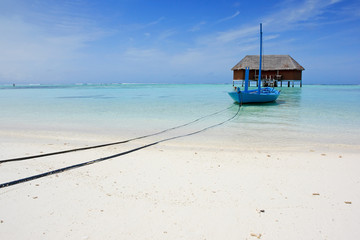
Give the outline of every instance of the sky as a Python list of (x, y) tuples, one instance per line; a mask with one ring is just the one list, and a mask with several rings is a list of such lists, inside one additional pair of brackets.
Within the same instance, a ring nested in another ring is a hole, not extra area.
[(222, 0), (89, 0), (0, 0), (0, 84), (27, 84), (31, 83), (50, 84), (95, 83), (232, 83), (231, 68), (247, 55), (259, 55), (259, 23), (263, 23), (263, 46), (264, 54), (288, 54), (304, 67), (303, 76), (303, 84), (360, 84), (360, 75), (357, 71), (360, 67), (360, 0), (254, 0), (250, 1)]

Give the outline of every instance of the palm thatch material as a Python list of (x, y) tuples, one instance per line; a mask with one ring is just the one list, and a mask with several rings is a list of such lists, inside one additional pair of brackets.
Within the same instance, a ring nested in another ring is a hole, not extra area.
[[(297, 70), (301, 71), (305, 69), (289, 55), (263, 55), (262, 63), (262, 70), (266, 71), (279, 70)], [(247, 67), (249, 67), (251, 71), (252, 70), (258, 70), (259, 68), (259, 55), (247, 55), (238, 63), (232, 68), (233, 72), (235, 70), (244, 70), (246, 66)]]

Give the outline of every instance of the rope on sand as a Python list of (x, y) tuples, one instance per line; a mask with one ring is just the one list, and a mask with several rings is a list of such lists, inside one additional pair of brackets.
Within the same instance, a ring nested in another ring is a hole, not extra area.
[[(89, 165), (107, 160), (121, 156), (147, 148), (163, 142), (194, 135), (205, 131), (209, 129), (217, 127), (226, 123), (230, 121), (236, 117), (239, 113), (240, 112), (241, 104), (239, 104), (239, 107), (235, 115), (234, 115), (226, 120), (216, 124), (207, 127), (200, 130), (196, 131), (186, 134), (168, 138), (151, 143), (143, 146), (126, 151), (113, 155), (102, 158), (97, 159), (69, 166), (40, 174), (12, 181), (5, 183), (0, 184), (0, 189), (22, 183), (30, 181), (44, 177), (67, 171), (73, 169)], [(194, 121), (198, 121), (200, 119), (198, 119)], [(181, 126), (176, 127), (177, 128)], [(162, 131), (163, 132), (167, 130)], [(185, 125), (180, 125), (183, 126)], [(54, 155), (56, 154), (51, 154)]]
[(27, 160), (49, 156), (50, 156), (63, 154), (77, 151), (81, 151), (104, 147), (126, 143), (136, 140), (137, 140), (157, 135), (173, 130), (190, 125), (201, 120), (212, 116), (218, 114), (231, 108), (233, 106), (231, 106), (227, 108), (217, 112), (204, 116), (184, 124), (180, 125), (154, 133), (134, 138), (126, 140), (109, 143), (104, 144), (85, 147), (72, 149), (61, 151), (36, 155), (21, 157), (9, 159), (0, 160), (0, 164), (2, 163)]

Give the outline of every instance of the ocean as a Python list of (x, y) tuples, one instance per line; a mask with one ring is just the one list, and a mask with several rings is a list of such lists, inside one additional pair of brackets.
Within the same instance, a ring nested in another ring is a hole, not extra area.
[[(231, 84), (80, 84), (78, 85), (18, 85), (14, 87), (10, 85), (0, 85), (0, 108), (1, 114), (0, 123), (1, 131), (30, 132), (34, 134), (44, 132), (67, 132), (71, 133), (84, 132), (120, 140), (126, 137), (135, 137), (152, 133), (183, 124), (204, 116), (221, 111), (217, 114), (206, 118), (184, 129), (184, 133), (198, 130), (225, 121), (235, 115), (239, 108), (226, 93), (232, 90)], [(209, 131), (205, 136), (215, 136), (211, 144), (219, 140), (247, 145), (283, 147), (289, 146), (301, 148), (301, 144), (312, 145), (321, 144), (325, 146), (360, 146), (360, 85), (303, 85), (303, 87), (280, 87), (281, 95), (275, 103), (242, 105), (239, 114), (231, 121)], [(201, 132), (196, 138), (201, 139)]]

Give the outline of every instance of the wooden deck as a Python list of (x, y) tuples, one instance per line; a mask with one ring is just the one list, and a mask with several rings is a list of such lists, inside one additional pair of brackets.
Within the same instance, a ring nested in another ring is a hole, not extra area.
[[(287, 87), (293, 86), (291, 87), (293, 87), (297, 86), (302, 87), (302, 80), (285, 80), (267, 79), (262, 79), (262, 87), (282, 87), (287, 85)], [(258, 86), (258, 81), (256, 80), (249, 80), (249, 86)], [(237, 81), (241, 81), (242, 86), (244, 86), (245, 82), (245, 80), (234, 80)]]

